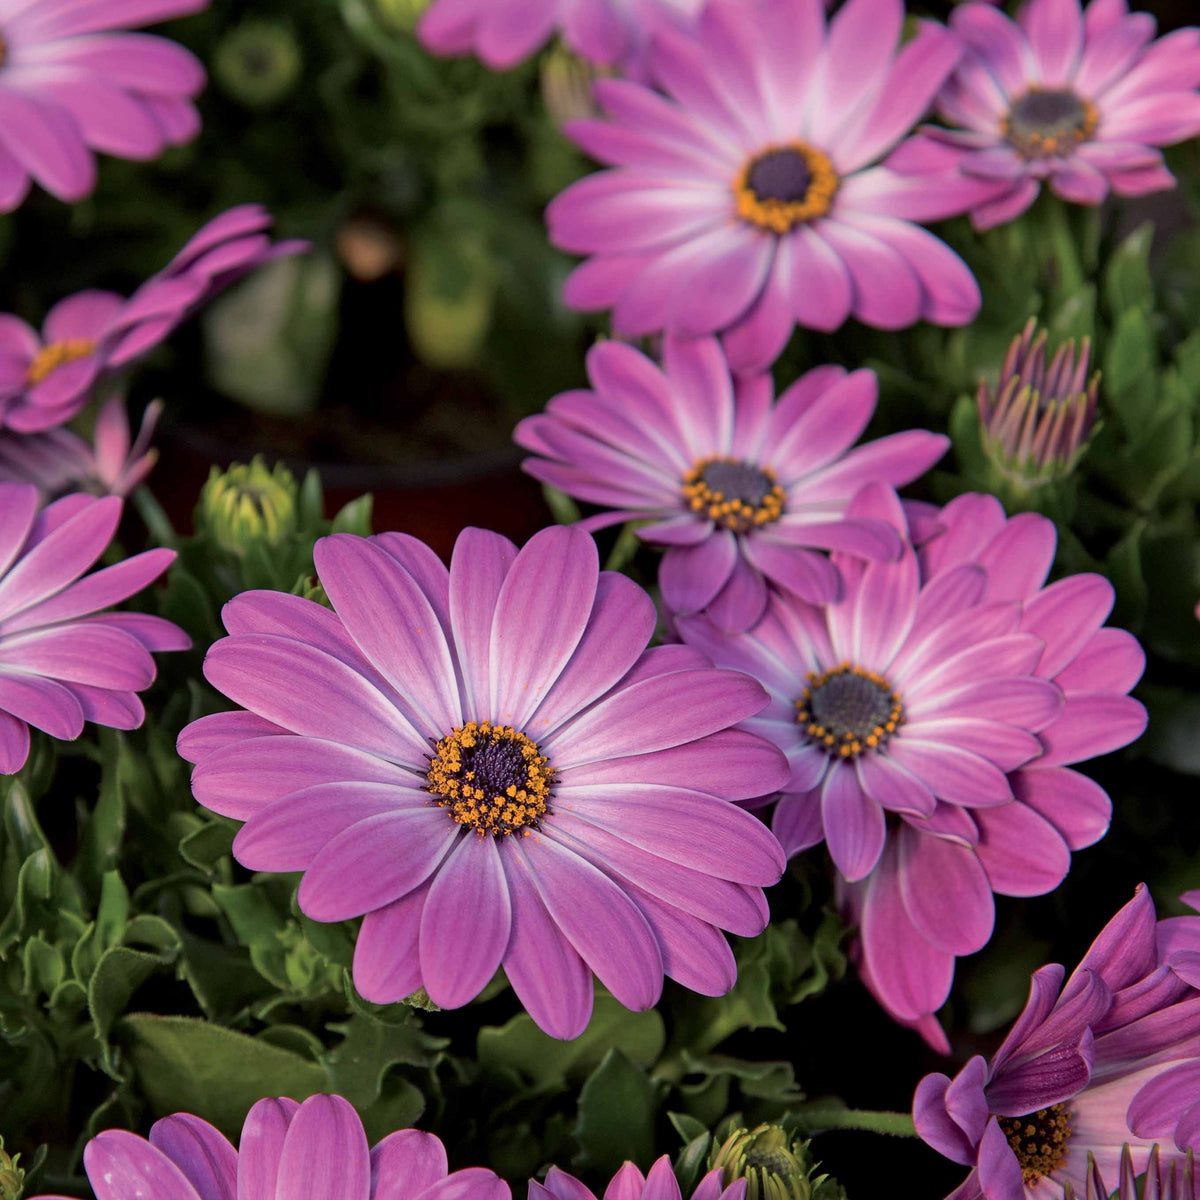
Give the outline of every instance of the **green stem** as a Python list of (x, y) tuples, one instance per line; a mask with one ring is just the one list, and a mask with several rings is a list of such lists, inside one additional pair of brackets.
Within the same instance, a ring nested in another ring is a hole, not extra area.
[(1042, 210), (1045, 222), (1046, 237), (1044, 266), (1053, 263), (1055, 291), (1060, 300), (1077, 292), (1087, 280), (1076, 232), (1072, 227), (1068, 207), (1065, 202), (1047, 191), (1043, 198)]
[(918, 1137), (911, 1115), (907, 1113), (831, 1108), (816, 1108), (792, 1113), (792, 1119), (797, 1125), (800, 1132), (809, 1135), (836, 1129), (859, 1130), (891, 1136), (913, 1138)]
[(167, 515), (147, 487), (142, 486), (135, 491), (132, 498), (135, 506), (155, 541), (162, 546), (174, 549), (178, 548), (178, 537)]

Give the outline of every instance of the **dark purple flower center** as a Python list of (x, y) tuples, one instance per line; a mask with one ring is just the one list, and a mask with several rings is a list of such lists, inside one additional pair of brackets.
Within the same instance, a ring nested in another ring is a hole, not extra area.
[(1026, 93), (1013, 104), (1005, 123), (1005, 132), (1010, 143), (1028, 158), (1064, 155), (1092, 136), (1098, 123), (1098, 115), (1094, 106), (1069, 90), (1035, 89)]
[(1072, 1131), (1072, 1122), (1065, 1104), (1059, 1103), (1026, 1116), (998, 1118), (998, 1123), (1015, 1155), (1021, 1168), (1024, 1182), (1032, 1186), (1066, 1164), (1068, 1145)]
[(844, 663), (821, 674), (810, 674), (805, 692), (796, 702), (797, 720), (811, 739), (821, 745), (832, 755), (842, 758), (858, 757), (865, 750), (882, 748), (905, 718), (900, 696), (883, 676), (849, 663)]
[(784, 509), (786, 493), (771, 471), (743, 461), (728, 459), (708, 459), (698, 463), (683, 477), (683, 500), (691, 510), (736, 532), (744, 532), (778, 520)]
[(747, 185), (760, 201), (773, 200), (788, 203), (801, 201), (807, 196), (812, 180), (812, 175), (806, 158), (794, 149), (785, 148), (769, 152), (754, 162), (747, 175)]
[(520, 830), (526, 837), (546, 813), (556, 772), (536, 744), (525, 735), (507, 726), (494, 725), (489, 722), (468, 722), (437, 742), (426, 776), (427, 788), (438, 805), (448, 809), (454, 822), (472, 827), (480, 835), (508, 836)]
[(829, 157), (819, 149), (799, 140), (771, 147), (747, 160), (733, 185), (738, 214), (747, 222), (780, 235), (788, 233), (794, 226), (820, 218), (829, 211), (839, 184), (839, 177)]

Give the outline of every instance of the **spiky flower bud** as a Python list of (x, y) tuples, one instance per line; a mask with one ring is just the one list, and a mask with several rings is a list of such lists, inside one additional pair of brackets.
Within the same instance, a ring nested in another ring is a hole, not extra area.
[(25, 1172), (19, 1165), (20, 1154), (9, 1156), (4, 1150), (4, 1140), (0, 1135), (0, 1200), (18, 1200), (22, 1193), (24, 1182)]
[(811, 1200), (813, 1189), (811, 1178), (812, 1165), (807, 1152), (807, 1144), (791, 1135), (780, 1126), (764, 1124), (752, 1130), (740, 1129), (730, 1134), (711, 1160), (710, 1167), (725, 1169), (724, 1184), (728, 1186), (737, 1179), (745, 1178), (747, 1185), (746, 1200)]
[(1089, 374), (1091, 352), (1090, 341), (1084, 337), (1077, 348), (1073, 339), (1060, 346), (1047, 366), (1047, 336), (1032, 318), (1010, 347), (995, 393), (986, 382), (980, 384), (977, 400), (983, 447), (1004, 478), (1024, 489), (1060, 481), (1070, 475), (1085, 451), (1096, 422), (1100, 372)]
[(269, 470), (261, 456), (256, 456), (250, 464), (234, 464), (224, 473), (214, 466), (201, 494), (197, 522), (222, 549), (240, 557), (253, 542), (276, 547), (295, 530), (298, 486), (292, 474), (281, 463)]

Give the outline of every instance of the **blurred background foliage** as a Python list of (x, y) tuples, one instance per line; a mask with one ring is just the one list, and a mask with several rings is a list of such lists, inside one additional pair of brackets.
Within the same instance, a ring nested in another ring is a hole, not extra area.
[[(603, 996), (587, 1034), (567, 1046), (541, 1036), (499, 978), (477, 1004), (459, 1013), (366, 1006), (347, 984), (353, 927), (315, 925), (295, 909), (293, 879), (250, 875), (229, 854), (235, 826), (196, 808), (173, 738), (185, 722), (218, 706), (199, 669), (226, 598), (251, 586), (314, 596), (311, 543), (331, 528), (367, 532), (372, 504), (351, 494), (376, 489), (377, 526), (430, 535), (420, 523), (436, 508), (448, 530), (478, 522), (524, 538), (540, 523), (572, 516), (516, 483), (511, 425), (560, 390), (583, 383), (583, 354), (604, 323), (566, 312), (556, 298), (571, 261), (548, 247), (541, 215), (547, 200), (590, 167), (558, 132), (559, 118), (587, 106), (586, 73), (558, 49), (506, 75), (425, 55), (410, 34), (423, 0), (215, 0), (209, 12), (162, 29), (197, 52), (211, 72), (200, 139), (150, 165), (104, 160), (97, 194), (71, 209), (40, 194), (0, 224), (0, 308), (39, 322), (56, 299), (87, 286), (132, 291), (210, 215), (243, 200), (266, 203), (284, 235), (312, 238), (315, 252), (255, 276), (173, 340), (131, 383), (134, 402), (166, 399), (164, 462), (124, 528), (130, 548), (151, 540), (181, 549), (169, 587), (146, 602), (189, 629), (198, 650), (165, 660), (144, 730), (94, 735), (53, 752), (45, 741), (20, 776), (0, 786), (0, 1134), (35, 1172), (29, 1188), (84, 1193), (78, 1152), (93, 1130), (190, 1108), (232, 1132), (258, 1096), (339, 1090), (357, 1105), (373, 1137), (414, 1120), (445, 1138), (455, 1165), (487, 1161), (517, 1183), (553, 1159), (597, 1184), (627, 1156), (645, 1167), (661, 1151), (679, 1152), (683, 1178), (731, 1127), (784, 1116), (804, 1136), (836, 1126), (836, 1105), (905, 1110), (917, 1078), (945, 1064), (882, 1015), (854, 980), (819, 852), (796, 864), (771, 897), (774, 922), (764, 938), (736, 943), (740, 982), (728, 998), (703, 1001), (670, 986), (657, 1012), (631, 1015)], [(962, 965), (945, 1019), (958, 1057), (991, 1050), (1024, 1001), (1030, 971), (1048, 960), (1071, 962), (1143, 878), (1166, 913), (1200, 878), (1200, 624), (1193, 613), (1200, 594), (1200, 157), (1194, 144), (1172, 152), (1179, 192), (1087, 213), (1044, 200), (1020, 223), (980, 236), (958, 221), (939, 230), (969, 261), (983, 287), (985, 309), (972, 328), (884, 334), (851, 325), (832, 337), (798, 334), (775, 371), (781, 386), (820, 361), (873, 366), (883, 394), (869, 437), (916, 426), (951, 432), (955, 447), (915, 493), (939, 503), (964, 490), (1003, 490), (1007, 505), (1044, 510), (1060, 527), (1059, 573), (1102, 570), (1117, 587), (1116, 620), (1143, 639), (1150, 665), (1137, 694), (1151, 709), (1150, 730), (1138, 745), (1088, 768), (1114, 797), (1114, 829), (1048, 898), (1000, 901), (994, 942)], [(973, 395), (980, 378), (995, 379), (1009, 343), (1033, 315), (1049, 328), (1051, 344), (1088, 337), (1102, 375), (1099, 425), (1087, 454), (1065, 483), (1025, 492), (1004, 485), (982, 445)], [(861, 1133), (822, 1132), (813, 1151), (855, 1196), (918, 1177), (920, 1194), (941, 1195), (961, 1173), (918, 1144), (893, 1142), (867, 1155)], [(263, 527), (233, 521), (211, 484), (192, 536), (187, 533), (209, 461), (248, 460), (257, 449), (298, 469)], [(601, 552), (649, 586), (656, 560), (620, 531), (606, 533)], [(1195, 18), (1190, 1), (1151, 3), (1165, 27)], [(432, 484), (479, 483), (455, 508)]]

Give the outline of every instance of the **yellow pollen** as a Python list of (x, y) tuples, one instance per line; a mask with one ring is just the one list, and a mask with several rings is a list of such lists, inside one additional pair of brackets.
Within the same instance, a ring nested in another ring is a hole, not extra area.
[[(750, 466), (734, 459), (710, 458), (696, 463), (682, 478), (682, 497), (691, 511), (739, 534), (777, 521), (783, 515), (787, 494), (770, 469)], [(714, 466), (742, 473), (746, 476), (755, 476), (753, 495), (731, 496), (707, 479), (706, 475)]]
[(437, 743), (426, 775), (427, 788), (436, 804), (447, 809), (454, 822), (472, 827), (479, 835), (508, 836), (518, 832), (527, 837), (546, 813), (556, 772), (531, 738), (511, 727), (473, 721), (455, 729)]
[(1072, 1121), (1065, 1104), (1059, 1103), (1027, 1115), (1008, 1118), (998, 1118), (998, 1123), (1015, 1155), (1021, 1168), (1024, 1183), (1030, 1187), (1064, 1166), (1067, 1160), (1069, 1142), (1072, 1132)]
[[(735, 179), (734, 190), (737, 212), (747, 222), (780, 235), (789, 233), (796, 225), (813, 221), (826, 215), (832, 206), (840, 181), (831, 160), (824, 152), (800, 140), (770, 147), (749, 159)], [(798, 161), (797, 168), (803, 171), (806, 185), (802, 194), (765, 195), (755, 188), (753, 181), (757, 170), (768, 160), (777, 160), (786, 156), (794, 156)]]
[(1032, 129), (1021, 117), (1019, 109), (1042, 96), (1055, 96), (1067, 94), (1034, 87), (1015, 102), (1009, 114), (1001, 121), (1001, 131), (1010, 144), (1026, 159), (1032, 159), (1067, 156), (1079, 145), (1092, 139), (1099, 124), (1099, 110), (1090, 101), (1072, 94), (1070, 98), (1079, 108), (1073, 124), (1062, 122), (1047, 130)]
[(96, 344), (94, 340), (80, 338), (66, 339), (48, 344), (38, 351), (27, 370), (27, 383), (31, 386), (41, 382), (60, 366), (87, 356), (94, 351)]
[(833, 756), (846, 760), (855, 759), (865, 751), (882, 748), (904, 721), (904, 709), (901, 697), (884, 676), (846, 661), (819, 674), (813, 672), (807, 673), (805, 690), (795, 704), (797, 722), (811, 739)]

